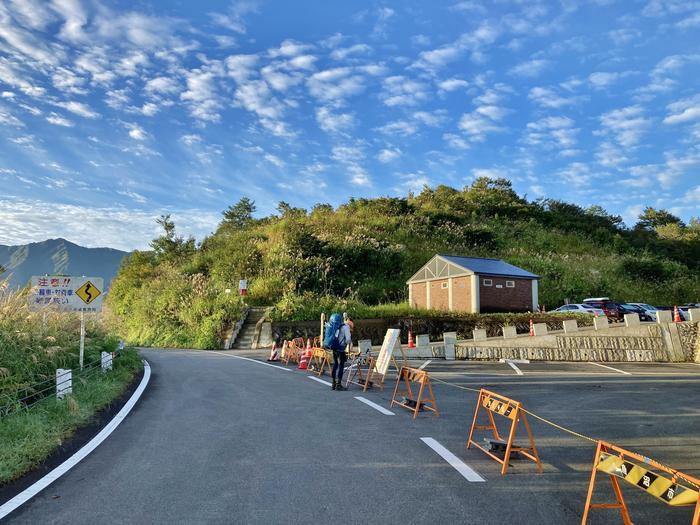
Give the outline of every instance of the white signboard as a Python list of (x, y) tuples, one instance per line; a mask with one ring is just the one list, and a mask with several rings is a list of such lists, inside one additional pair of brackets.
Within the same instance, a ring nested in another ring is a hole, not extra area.
[(49, 306), (63, 311), (82, 312), (101, 312), (104, 293), (104, 283), (103, 278), (93, 277), (82, 277), (58, 275), (32, 276), (32, 290), (30, 298), (30, 307), (37, 309)]
[(397, 345), (400, 347), (400, 343), (399, 339), (400, 333), (400, 329), (388, 329), (376, 362), (375, 369), (379, 374), (384, 375), (386, 374), (394, 351)]

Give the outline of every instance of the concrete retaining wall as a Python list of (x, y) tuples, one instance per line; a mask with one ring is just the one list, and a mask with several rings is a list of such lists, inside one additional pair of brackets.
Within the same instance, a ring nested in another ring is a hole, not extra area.
[(592, 330), (586, 327), (576, 332), (561, 332), (532, 337), (522, 335), (512, 339), (490, 338), (483, 340), (464, 340), (457, 343), (456, 350), (456, 359), (492, 360), (497, 359), (513, 359), (579, 361), (681, 362), (692, 361), (700, 362), (700, 331), (698, 322), (676, 323), (618, 325)]

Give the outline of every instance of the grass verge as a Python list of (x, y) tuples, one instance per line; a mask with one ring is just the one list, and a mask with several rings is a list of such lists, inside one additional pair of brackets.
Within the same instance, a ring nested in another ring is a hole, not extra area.
[(30, 408), (13, 413), (0, 419), (0, 486), (16, 479), (39, 465), (55, 450), (71, 437), (78, 428), (89, 423), (98, 411), (108, 406), (124, 392), (134, 378), (143, 369), (143, 363), (134, 349), (126, 349), (114, 361), (114, 368), (111, 372), (103, 373), (98, 369), (81, 378), (74, 376), (73, 387), (73, 395), (63, 400), (58, 400), (54, 397), (47, 398)]

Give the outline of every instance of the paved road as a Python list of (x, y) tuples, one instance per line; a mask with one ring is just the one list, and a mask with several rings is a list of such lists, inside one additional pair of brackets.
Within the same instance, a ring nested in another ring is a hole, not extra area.
[[(517, 460), (506, 477), (500, 477), (497, 464), (478, 451), (466, 450), (464, 445), (477, 394), (439, 383), (434, 386), (442, 417), (420, 416), (415, 422), (400, 408), (390, 417), (355, 399), (359, 391), (336, 392), (296, 371), (286, 371), (222, 353), (194, 351), (148, 351), (142, 352), (152, 365), (153, 376), (145, 397), (112, 436), (78, 466), (8, 518), (9, 523), (403, 523), (580, 523), (594, 446), (534, 420), (532, 424), (546, 471), (538, 476), (530, 464)], [(426, 366), (433, 376), (469, 388), (485, 386), (522, 400), (533, 411), (589, 435), (606, 438), (698, 475), (700, 466), (700, 366), (622, 365), (631, 375), (590, 365), (520, 364), (522, 376), (506, 364), (449, 364), (434, 360)], [(635, 523), (690, 523), (689, 509), (671, 509), (632, 487), (623, 487)], [(486, 480), (470, 483), (420, 439), (431, 436)], [(595, 511), (591, 523), (620, 523), (616, 511)], [(366, 398), (387, 408), (390, 390), (365, 394)], [(600, 499), (609, 496), (607, 483), (601, 483)]]

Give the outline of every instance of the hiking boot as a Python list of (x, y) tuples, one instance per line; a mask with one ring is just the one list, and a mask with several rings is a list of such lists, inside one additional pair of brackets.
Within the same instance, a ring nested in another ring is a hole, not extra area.
[(337, 384), (335, 379), (333, 379), (332, 382), (332, 390), (336, 390), (337, 388)]

